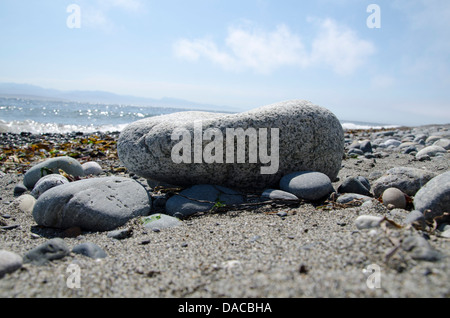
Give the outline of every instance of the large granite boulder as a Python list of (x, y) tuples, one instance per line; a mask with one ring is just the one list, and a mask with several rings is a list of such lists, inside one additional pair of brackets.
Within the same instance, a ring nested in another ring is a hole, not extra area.
[(242, 189), (263, 189), (276, 186), (284, 175), (298, 171), (315, 171), (324, 173), (333, 181), (340, 170), (344, 149), (344, 139), (342, 126), (334, 114), (326, 109), (303, 100), (294, 100), (266, 106), (240, 114), (224, 114), (201, 112), (184, 112), (143, 119), (130, 125), (123, 130), (118, 141), (118, 152), (120, 160), (131, 172), (148, 179), (173, 185), (186, 186), (201, 184), (213, 184)]

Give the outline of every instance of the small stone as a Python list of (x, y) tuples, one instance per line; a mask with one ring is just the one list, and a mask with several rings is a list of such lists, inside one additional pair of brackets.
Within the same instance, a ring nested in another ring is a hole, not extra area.
[(81, 165), (86, 176), (90, 175), (94, 175), (95, 176), (99, 175), (104, 172), (103, 171), (102, 167), (96, 162), (92, 161), (88, 161), (90, 162), (86, 162)]
[(370, 196), (371, 194), (369, 190), (370, 186), (366, 178), (360, 177), (350, 177), (346, 179), (345, 179), (343, 183), (338, 187), (338, 193), (355, 193), (360, 194), (366, 196)]
[(429, 146), (425, 148), (424, 148), (421, 150), (416, 154), (416, 158), (418, 159), (423, 156), (426, 156), (433, 157), (440, 153), (444, 154), (444, 153), (448, 152), (443, 148), (439, 146)]
[(394, 139), (389, 139), (383, 143), (384, 147), (386, 147), (386, 148), (391, 146), (393, 147), (397, 147), (401, 145), (401, 141)]
[(142, 223), (143, 223), (145, 228), (150, 229), (156, 229), (154, 228), (160, 229), (171, 228), (179, 226), (183, 224), (184, 223), (177, 218), (172, 216), (171, 216), (163, 214), (155, 214), (148, 216), (141, 219)]
[(425, 141), (425, 142), (427, 145), (432, 144), (442, 138), (441, 137), (441, 136), (432, 135), (432, 136), (427, 137)]
[(280, 217), (286, 217), (287, 216), (287, 212), (283, 211), (281, 211), (276, 214), (276, 215)]
[(298, 198), (310, 201), (315, 201), (323, 199), (329, 195), (334, 191), (330, 178), (326, 175), (320, 172), (302, 171), (304, 172), (295, 172), (287, 175), (282, 178), (280, 182), (280, 188), (285, 191), (289, 192), (297, 196)]
[(240, 192), (224, 187), (216, 185), (197, 185), (181, 191), (179, 195), (175, 195), (168, 199), (166, 205), (166, 214), (173, 216), (176, 212), (180, 213), (185, 217), (200, 212), (205, 212), (211, 210), (216, 205), (231, 205), (240, 204), (245, 202), (244, 197)]
[(70, 251), (63, 239), (59, 238), (54, 238), (46, 242), (26, 253), (23, 259), (24, 263), (31, 263), (37, 265), (43, 265), (52, 260), (59, 259), (64, 257), (70, 253)]
[(107, 237), (119, 240), (125, 239), (131, 237), (132, 233), (133, 233), (132, 229), (126, 228), (127, 229), (123, 229), (111, 231), (107, 233)]
[(77, 177), (84, 176), (84, 172), (80, 163), (75, 159), (67, 156), (65, 157), (60, 157), (48, 159), (34, 166), (24, 174), (23, 184), (30, 190), (33, 189), (38, 180), (42, 177), (49, 174), (59, 174), (59, 169), (63, 170), (68, 174)]
[(348, 156), (352, 157), (352, 155), (364, 155), (364, 152), (362, 150), (355, 148), (351, 148), (347, 153)]
[(262, 193), (261, 198), (264, 199), (274, 200), (285, 201), (298, 201), (299, 199), (293, 194), (285, 191), (274, 189), (267, 189)]
[(249, 241), (251, 242), (255, 242), (259, 240), (260, 238), (261, 240), (261, 236), (257, 235), (253, 236), (252, 239), (251, 237)]
[(85, 255), (85, 256), (96, 259), (108, 257), (105, 251), (97, 245), (93, 243), (89, 242), (86, 243), (83, 243), (75, 246), (72, 250), (73, 253)]
[(0, 229), (3, 230), (10, 230), (15, 229), (20, 227), (20, 225), (19, 224), (15, 224), (13, 225), (1, 226)]
[(0, 278), (2, 278), (5, 274), (10, 273), (11, 273), (22, 267), (22, 257), (19, 255), (15, 253), (8, 251), (4, 250), (0, 250)]
[(344, 204), (348, 203), (352, 201), (356, 201), (367, 202), (372, 200), (372, 198), (368, 196), (360, 195), (362, 194), (352, 193), (346, 193), (341, 195), (337, 198), (336, 202), (340, 204)]
[(386, 206), (392, 205), (394, 208), (405, 209), (406, 207), (406, 198), (403, 192), (396, 188), (389, 188), (384, 191), (382, 196), (383, 204)]
[(16, 203), (20, 211), (22, 212), (31, 214), (33, 210), (36, 200), (32, 195), (26, 194), (24, 194), (16, 198), (14, 202)]
[(440, 139), (433, 144), (434, 146), (438, 146), (444, 148), (446, 150), (450, 150), (450, 139), (443, 138), (441, 139)]
[(403, 150), (404, 155), (405, 154), (411, 154), (415, 152), (417, 155), (417, 148), (414, 146), (409, 146), (407, 147)]
[(383, 219), (383, 217), (367, 215), (361, 215), (355, 220), (355, 224), (358, 229), (369, 229), (374, 228), (380, 226), (380, 224)]
[(14, 188), (14, 196), (20, 196), (28, 190), (22, 183), (17, 184)]
[(381, 177), (377, 179), (373, 185), (373, 192), (377, 198), (381, 196), (386, 189), (391, 188), (396, 188), (400, 190), (404, 193), (410, 196), (414, 196), (420, 188), (424, 185), (430, 180), (436, 176), (436, 173), (429, 171), (421, 169), (409, 167), (396, 167), (389, 170)]
[(372, 147), (372, 145), (370, 141), (369, 140), (365, 140), (360, 143), (360, 147), (359, 149), (365, 153), (371, 153), (373, 152)]
[(31, 190), (31, 195), (38, 199), (40, 195), (41, 195), (46, 191), (52, 188), (60, 185), (69, 183), (69, 180), (65, 177), (61, 175), (57, 174), (51, 174), (43, 177), (38, 180), (35, 185), (32, 191)]
[(418, 260), (422, 260), (434, 262), (435, 261), (439, 261), (442, 257), (441, 253), (432, 248), (426, 239), (420, 236), (414, 235), (416, 236), (410, 236), (405, 239), (402, 243), (402, 248), (406, 251), (411, 252), (411, 258)]

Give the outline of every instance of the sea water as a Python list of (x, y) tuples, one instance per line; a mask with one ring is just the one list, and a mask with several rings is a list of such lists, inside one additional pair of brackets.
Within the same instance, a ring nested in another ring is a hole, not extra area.
[[(177, 112), (194, 110), (190, 109), (126, 105), (102, 104), (86, 103), (66, 101), (38, 100), (23, 98), (0, 98), (0, 133), (5, 132), (17, 133), (24, 132), (29, 132), (37, 134), (42, 133), (57, 133), (80, 132), (90, 133), (99, 131), (104, 132), (111, 132), (122, 131), (128, 124), (144, 118)], [(372, 123), (367, 123), (351, 121), (341, 121), (344, 129), (374, 129), (395, 127)]]

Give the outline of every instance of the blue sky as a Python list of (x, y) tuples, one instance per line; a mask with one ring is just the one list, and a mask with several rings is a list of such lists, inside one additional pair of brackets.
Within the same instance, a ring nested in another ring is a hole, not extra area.
[[(322, 0), (310, 1), (288, 0), (174, 0), (156, 1), (134, 0), (0, 0), (0, 82), (26, 83), (63, 90), (102, 90), (115, 93), (154, 98), (171, 97), (211, 104), (229, 106), (231, 110), (246, 110), (288, 99), (306, 99), (331, 110), (341, 119), (412, 125), (450, 122), (450, 0)], [(380, 7), (381, 28), (368, 28), (367, 21), (372, 12), (366, 12), (370, 3)], [(66, 10), (73, 3), (80, 8), (80, 28), (69, 28), (67, 19), (75, 12)]]

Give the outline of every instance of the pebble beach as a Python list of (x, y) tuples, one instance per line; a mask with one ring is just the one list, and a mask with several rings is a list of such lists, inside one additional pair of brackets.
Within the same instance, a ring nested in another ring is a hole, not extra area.
[[(345, 130), (345, 150), (337, 179), (331, 180), (334, 193), (320, 200), (287, 200), (269, 196), (268, 200), (261, 200), (262, 190), (243, 193), (245, 203), (231, 206), (217, 206), (212, 209), (180, 218), (174, 226), (148, 226), (142, 215), (134, 217), (122, 225), (102, 232), (78, 228), (58, 229), (37, 224), (32, 212), (34, 201), (30, 198), (32, 191), (23, 185), (25, 173), (32, 167), (49, 159), (67, 156), (83, 164), (94, 161), (101, 169), (88, 177), (66, 176), (71, 183), (86, 179), (117, 177), (133, 180), (140, 184), (151, 199), (151, 215), (158, 213), (156, 219), (163, 219), (166, 202), (182, 190), (149, 185), (145, 179), (129, 171), (118, 158), (117, 151), (118, 133), (22, 134), (2, 133), (0, 155), (0, 273), (0, 297), (13, 298), (61, 297), (194, 298), (284, 298), (320, 297), (359, 298), (373, 297), (400, 298), (421, 297), (450, 298), (450, 219), (446, 211), (418, 215), (416, 194), (429, 182), (438, 177), (433, 194), (442, 193), (440, 197), (429, 199), (445, 204), (449, 202), (450, 140), (450, 124), (377, 130)], [(62, 256), (36, 263), (31, 252), (55, 239), (64, 243)], [(75, 251), (83, 244), (99, 247), (101, 257), (91, 257)], [(429, 180), (419, 182), (423, 176), (407, 172), (396, 173), (400, 167), (430, 173)], [(394, 193), (385, 193), (386, 188), (400, 188), (400, 197)], [(397, 187), (392, 185), (391, 173), (400, 179)], [(426, 193), (421, 195), (421, 200), (427, 200)]]

